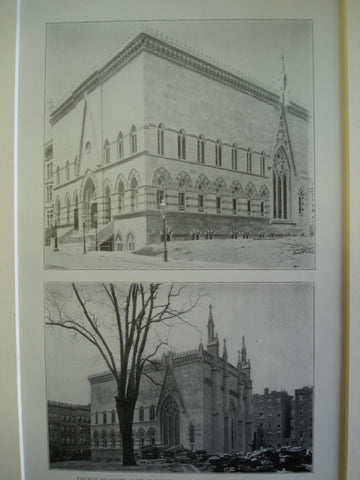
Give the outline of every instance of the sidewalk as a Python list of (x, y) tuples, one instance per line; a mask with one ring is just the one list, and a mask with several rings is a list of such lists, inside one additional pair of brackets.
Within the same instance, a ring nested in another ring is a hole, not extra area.
[(130, 252), (115, 252), (89, 251), (85, 254), (81, 251), (70, 251), (65, 247), (59, 246), (59, 251), (55, 252), (51, 247), (45, 247), (45, 264), (48, 269), (162, 269), (265, 269), (273, 268), (278, 269), (311, 269), (314, 265), (313, 244), (313, 237), (284, 237), (271, 240), (254, 240), (250, 239), (222, 240), (179, 241), (168, 243), (168, 263), (163, 262), (162, 245), (158, 244), (151, 245), (147, 249), (150, 255), (141, 255)]

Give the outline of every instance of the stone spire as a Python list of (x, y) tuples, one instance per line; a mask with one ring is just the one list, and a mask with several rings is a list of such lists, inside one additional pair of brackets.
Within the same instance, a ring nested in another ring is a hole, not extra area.
[(243, 335), (242, 340), (241, 357), (241, 362), (244, 366), (246, 364), (247, 360), (247, 355), (245, 343), (245, 339)]
[(223, 348), (223, 359), (226, 360), (228, 359), (227, 349), (226, 344), (226, 340), (224, 337)]
[(285, 59), (283, 53), (281, 56), (282, 67), (281, 76), (281, 102), (284, 107), (287, 103), (288, 92), (287, 87), (287, 78), (285, 66)]
[(218, 358), (219, 354), (219, 341), (217, 333), (215, 335), (215, 328), (213, 316), (212, 311), (212, 306), (210, 303), (209, 308), (209, 313), (208, 326), (207, 324), (208, 330), (208, 335), (207, 350), (214, 358)]
[(210, 302), (209, 309), (209, 313), (208, 326), (207, 324), (208, 330), (208, 343), (210, 343), (214, 341), (215, 339), (215, 329), (213, 317), (212, 312), (212, 305)]

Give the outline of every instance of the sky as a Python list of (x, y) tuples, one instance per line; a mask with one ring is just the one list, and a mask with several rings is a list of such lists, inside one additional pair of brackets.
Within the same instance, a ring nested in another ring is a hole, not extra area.
[[(237, 352), (241, 347), (242, 336), (245, 337), (248, 357), (250, 358), (254, 393), (262, 393), (265, 386), (274, 391), (284, 389), (293, 394), (294, 389), (313, 384), (313, 285), (309, 283), (265, 284), (258, 283), (240, 284), (207, 284), (187, 284), (178, 302), (178, 306), (201, 293), (199, 304), (185, 319), (190, 325), (179, 322), (171, 329), (166, 350), (172, 348), (177, 352), (198, 348), (201, 341), (206, 349), (209, 306), (211, 302), (216, 330), (220, 341), (220, 353), (223, 353), (223, 339), (226, 338), (228, 361), (236, 365), (237, 361)], [(105, 365), (93, 347), (85, 341), (76, 337), (68, 330), (45, 327), (46, 347), (46, 379), (48, 400), (85, 404), (90, 402), (90, 390), (87, 377), (92, 374), (106, 371)], [(69, 284), (48, 284), (48, 289), (56, 289), (61, 298), (66, 300), (75, 315), (76, 308), (71, 298)], [(97, 295), (100, 285), (90, 286), (92, 299), (103, 313), (109, 310), (101, 303), (103, 297)], [(107, 324), (106, 333), (112, 336), (111, 317), (105, 314)], [(161, 291), (167, 290), (168, 285), (164, 284)], [(164, 329), (156, 334), (168, 334)]]
[(198, 21), (115, 22), (61, 23), (47, 25), (46, 50), (46, 102), (55, 105), (88, 74), (121, 49), (122, 45), (144, 25), (168, 37), (219, 61), (226, 65), (254, 78), (279, 92), (282, 67), (280, 55), (284, 54), (288, 84), (289, 96), (308, 108), (312, 108), (312, 89), (313, 85), (312, 72), (312, 25), (311, 21), (287, 20), (219, 20), (211, 21)]

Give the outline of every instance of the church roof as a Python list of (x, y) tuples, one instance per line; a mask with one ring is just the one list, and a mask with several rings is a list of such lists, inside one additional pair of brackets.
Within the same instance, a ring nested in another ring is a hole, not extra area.
[[(146, 51), (212, 79), (272, 105), (278, 105), (280, 101), (280, 95), (271, 88), (228, 67), (219, 63), (215, 60), (189, 48), (172, 41), (166, 37), (143, 28), (142, 30), (125, 43), (121, 49), (103, 64), (92, 72), (75, 87), (72, 92), (68, 95), (55, 107), (50, 116), (50, 121), (53, 125), (70, 110), (88, 93), (115, 74), (142, 52)], [(304, 108), (291, 101), (288, 106), (288, 112), (306, 120), (309, 118), (309, 112)]]

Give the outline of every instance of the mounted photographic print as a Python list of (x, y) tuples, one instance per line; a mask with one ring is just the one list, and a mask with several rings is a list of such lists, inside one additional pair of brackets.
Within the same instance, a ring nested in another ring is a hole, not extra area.
[(185, 284), (148, 284), (78, 283), (50, 282), (45, 285), (46, 378), (49, 468), (93, 471), (133, 471), (153, 473), (181, 472), (191, 474), (219, 472), (311, 472), (313, 463), (313, 411), (314, 287), (313, 283)]
[(79, 269), (210, 268), (313, 269), (315, 265), (315, 227), (312, 20), (203, 20), (187, 21), (48, 23), (46, 29), (45, 143), (44, 148), (45, 185), (44, 232), (46, 268)]

